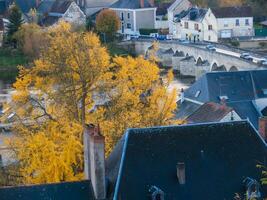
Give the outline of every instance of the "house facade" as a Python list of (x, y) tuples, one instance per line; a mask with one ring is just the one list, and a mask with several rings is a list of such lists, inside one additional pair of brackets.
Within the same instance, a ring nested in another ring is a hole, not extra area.
[(218, 40), (218, 31), (217, 22), (215, 17), (211, 10), (212, 9), (206, 9), (194, 7), (182, 12), (178, 15), (177, 14), (174, 20), (175, 24), (173, 32), (173, 38), (188, 40), (194, 42), (202, 41), (217, 42)]
[(119, 1), (112, 5), (111, 5), (110, 9), (115, 11), (119, 18), (120, 18), (121, 24), (120, 28), (118, 32), (121, 34), (130, 35), (138, 34), (140, 29), (154, 29), (155, 27), (156, 13), (156, 7), (154, 7), (154, 2), (151, 0), (150, 1), (146, 0), (119, 0)]
[(241, 37), (254, 36), (253, 20), (253, 16), (251, 7), (247, 6), (242, 6), (244, 7), (225, 7), (214, 9), (213, 8), (213, 12), (217, 20), (218, 28), (218, 37), (220, 38), (224, 38)]
[(48, 26), (56, 24), (57, 22), (61, 20), (77, 25), (81, 25), (85, 24), (86, 20), (86, 16), (77, 4), (73, 1), (68, 1), (56, 0), (48, 11), (42, 11), (48, 13), (41, 21), (41, 25)]

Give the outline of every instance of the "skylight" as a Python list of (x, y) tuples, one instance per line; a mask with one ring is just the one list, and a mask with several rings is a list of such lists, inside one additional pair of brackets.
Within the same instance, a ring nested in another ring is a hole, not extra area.
[(199, 97), (199, 96), (201, 92), (202, 91), (198, 90), (195, 95), (195, 98)]
[(219, 99), (221, 100), (225, 99), (223, 100), (228, 100), (229, 99), (228, 96), (224, 95), (223, 96), (219, 96)]
[(267, 89), (262, 89), (264, 95), (267, 95)]

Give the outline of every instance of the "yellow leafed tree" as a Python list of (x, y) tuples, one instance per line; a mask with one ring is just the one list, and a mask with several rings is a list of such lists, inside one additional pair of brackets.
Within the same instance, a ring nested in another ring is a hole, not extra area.
[(13, 97), (13, 101), (9, 111), (15, 113), (17, 140), (9, 143), (15, 149), (20, 165), (20, 171), (23, 183), (45, 183), (83, 179), (82, 134), (85, 123), (98, 123), (106, 139), (107, 155), (111, 150), (127, 128), (134, 127), (143, 127), (175, 123), (172, 119), (174, 110), (176, 106), (176, 91), (169, 92), (167, 88), (172, 78), (172, 73), (168, 74), (166, 80), (160, 80), (158, 67), (154, 61), (146, 60), (142, 57), (132, 58), (115, 57), (111, 59), (105, 47), (101, 45), (97, 36), (92, 33), (77, 33), (72, 31), (69, 24), (63, 22), (48, 31), (50, 39), (49, 46), (34, 63), (33, 67), (29, 69), (21, 67), (19, 77), (14, 85), (16, 91)]

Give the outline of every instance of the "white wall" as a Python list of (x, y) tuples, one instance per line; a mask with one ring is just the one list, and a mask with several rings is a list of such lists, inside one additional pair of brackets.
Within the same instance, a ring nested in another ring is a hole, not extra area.
[[(221, 36), (221, 31), (224, 30), (231, 30), (232, 32), (232, 37), (252, 36), (254, 36), (253, 21), (253, 17), (247, 17), (243, 18), (217, 18), (218, 29), (219, 33), (218, 32), (219, 39)], [(236, 25), (236, 20), (238, 19), (239, 21), (239, 26)], [(249, 21), (249, 25), (246, 25), (246, 19), (250, 20)]]

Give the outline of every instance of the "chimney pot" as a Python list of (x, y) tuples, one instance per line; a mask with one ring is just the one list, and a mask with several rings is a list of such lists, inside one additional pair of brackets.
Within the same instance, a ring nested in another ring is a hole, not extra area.
[(266, 141), (267, 139), (267, 118), (265, 115), (264, 117), (260, 117), (259, 120), (259, 132), (262, 138)]
[(180, 185), (184, 185), (186, 181), (185, 180), (185, 163), (183, 162), (178, 162), (177, 165), (177, 177), (180, 184)]

